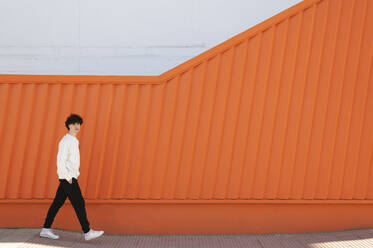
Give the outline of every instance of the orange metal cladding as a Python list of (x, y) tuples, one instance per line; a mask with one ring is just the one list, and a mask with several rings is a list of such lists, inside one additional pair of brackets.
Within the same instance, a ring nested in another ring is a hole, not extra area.
[[(63, 122), (69, 113), (81, 114), (85, 121), (79, 134), (81, 159), (79, 182), (87, 203), (88, 214), (94, 224), (112, 233), (253, 233), (323, 231), (372, 226), (373, 182), (372, 156), (373, 144), (373, 0), (309, 0), (300, 3), (245, 31), (172, 69), (158, 76), (61, 76), (39, 75), (0, 75), (0, 225), (5, 227), (22, 226), (41, 227), (50, 203), (57, 189), (56, 157), (59, 139), (67, 132)], [(70, 206), (57, 215), (54, 225), (68, 229), (81, 230)], [(36, 216), (25, 219), (13, 215), (32, 210)], [(70, 216), (75, 222), (59, 215)]]

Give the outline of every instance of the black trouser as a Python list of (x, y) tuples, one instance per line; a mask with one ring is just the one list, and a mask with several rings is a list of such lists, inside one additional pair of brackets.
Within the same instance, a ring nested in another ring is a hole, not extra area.
[(85, 206), (85, 202), (80, 189), (77, 179), (73, 177), (71, 185), (66, 179), (59, 179), (60, 183), (55, 196), (54, 200), (49, 209), (47, 215), (46, 220), (45, 218), (44, 228), (50, 228), (58, 211), (64, 203), (67, 197), (68, 197), (75, 211), (81, 225), (83, 232), (86, 233), (90, 230), (89, 224), (87, 217)]

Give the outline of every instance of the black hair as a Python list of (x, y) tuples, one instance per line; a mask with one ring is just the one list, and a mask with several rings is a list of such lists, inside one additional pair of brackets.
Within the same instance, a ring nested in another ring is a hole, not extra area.
[(70, 130), (68, 126), (71, 124), (78, 123), (81, 125), (83, 122), (83, 121), (82, 117), (76, 114), (72, 114), (74, 113), (70, 114), (70, 116), (68, 116), (65, 122), (65, 125), (68, 130)]

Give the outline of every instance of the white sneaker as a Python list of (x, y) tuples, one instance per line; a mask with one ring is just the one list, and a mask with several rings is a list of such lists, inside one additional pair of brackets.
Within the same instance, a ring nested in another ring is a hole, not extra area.
[(89, 240), (99, 237), (104, 234), (104, 231), (98, 231), (91, 229), (86, 233), (84, 233), (84, 236), (85, 240)]
[(43, 228), (40, 233), (40, 237), (44, 237), (52, 239), (58, 239), (59, 237), (59, 236), (53, 233), (50, 228)]

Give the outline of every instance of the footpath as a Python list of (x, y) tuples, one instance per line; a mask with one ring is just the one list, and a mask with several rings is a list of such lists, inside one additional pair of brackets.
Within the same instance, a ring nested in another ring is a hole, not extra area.
[(127, 234), (123, 235), (115, 234), (105, 234), (95, 240), (85, 241), (82, 232), (77, 232), (58, 229), (53, 229), (54, 233), (60, 236), (58, 240), (54, 240), (41, 237), (39, 235), (41, 228), (4, 228), (0, 230), (0, 248), (28, 248), (67, 247), (107, 247), (150, 248), (154, 247), (161, 248), (182, 248), (186, 247), (195, 248), (201, 247), (221, 248), (225, 247), (250, 248), (310, 248), (333, 247), (338, 248), (351, 247), (358, 248), (362, 247), (367, 248), (373, 248), (373, 228), (365, 229), (357, 229), (329, 232), (322, 232), (287, 234), (215, 234), (167, 235), (133, 234)]

